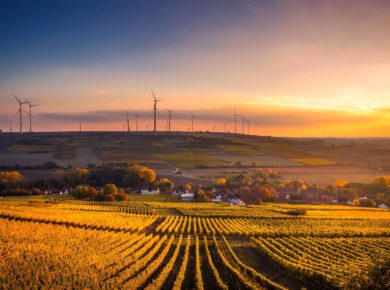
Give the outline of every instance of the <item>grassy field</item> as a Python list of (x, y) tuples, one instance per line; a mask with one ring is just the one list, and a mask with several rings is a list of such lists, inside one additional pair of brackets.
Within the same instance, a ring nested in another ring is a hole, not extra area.
[[(0, 271), (0, 284), (6, 289), (33, 288), (72, 288), (179, 289), (215, 289), (216, 285), (223, 289), (348, 289), (355, 289), (364, 280), (371, 267), (390, 257), (390, 210), (364, 209), (346, 206), (268, 204), (246, 207), (234, 207), (227, 204), (193, 203), (182, 203), (175, 197), (130, 195), (129, 200), (121, 202), (80, 201), (64, 196), (41, 196), (6, 198), (0, 199), (0, 237), (2, 244)], [(288, 216), (286, 210), (306, 208), (309, 214), (304, 217)]]
[[(238, 162), (247, 167), (253, 164), (258, 166), (275, 168), (281, 174), (283, 179), (301, 179), (309, 183), (332, 184), (337, 179), (344, 179), (350, 182), (371, 182), (376, 176), (390, 174), (390, 141), (386, 139), (308, 139), (261, 137), (228, 134), (198, 133), (191, 134), (185, 133), (164, 133), (154, 134), (150, 132), (124, 134), (117, 132), (83, 132), (83, 134), (71, 133), (54, 133), (14, 134), (2, 133), (4, 138), (0, 138), (0, 166), (39, 166), (50, 161), (54, 162), (63, 167), (74, 166), (80, 166), (84, 167), (90, 164), (115, 163), (121, 162), (144, 164), (150, 164), (160, 175), (173, 174), (176, 168), (182, 169), (186, 177), (194, 181), (200, 176), (224, 175), (225, 167), (230, 167)], [(192, 171), (198, 167), (209, 167), (216, 170), (210, 173), (207, 169), (203, 169), (199, 172)], [(244, 172), (248, 168), (235, 168), (236, 171)], [(38, 176), (29, 171), (27, 178)], [(52, 173), (48, 172), (47, 177)], [(44, 174), (41, 169), (40, 174)]]

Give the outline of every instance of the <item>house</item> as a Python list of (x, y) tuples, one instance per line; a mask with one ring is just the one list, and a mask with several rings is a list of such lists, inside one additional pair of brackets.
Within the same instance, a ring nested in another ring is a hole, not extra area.
[(195, 194), (193, 193), (183, 193), (179, 196), (181, 196), (181, 200), (184, 201), (193, 201), (194, 199)]
[(159, 188), (155, 189), (151, 189), (153, 190), (145, 189), (141, 189), (141, 194), (158, 194), (160, 193)]
[(222, 197), (223, 196), (219, 195), (217, 196), (211, 200), (213, 201), (211, 202), (222, 202)]
[(378, 205), (378, 208), (388, 209), (389, 208), (386, 204), (382, 203)]
[(245, 206), (245, 202), (238, 198), (233, 198), (229, 200), (231, 205), (244, 206)]
[(293, 191), (281, 190), (277, 190), (278, 198), (283, 201), (289, 201), (291, 199), (291, 195), (297, 194), (297, 193)]
[(186, 194), (190, 193), (191, 192), (187, 189), (185, 192), (181, 191), (176, 191), (175, 189), (172, 193), (172, 195), (176, 195), (180, 196), (185, 193)]

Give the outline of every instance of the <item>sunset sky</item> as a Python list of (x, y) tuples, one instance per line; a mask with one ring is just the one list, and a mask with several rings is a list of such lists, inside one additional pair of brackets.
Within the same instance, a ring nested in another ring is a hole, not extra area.
[[(166, 130), (167, 109), (174, 109), (173, 130), (187, 130), (190, 126), (191, 111), (196, 117), (195, 130), (234, 131), (234, 109), (250, 122), (250, 133), (255, 134), (254, 123), (258, 124), (257, 133), (261, 135), (310, 137), (319, 136), (390, 136), (390, 1), (231, 1), (227, 0), (171, 1), (0, 1), (0, 129), (8, 131), (12, 120), (14, 132), (19, 128), (17, 106), (12, 94), (29, 99), (41, 105), (34, 109), (34, 131), (77, 130), (81, 120), (84, 130), (122, 130), (127, 110), (132, 118), (136, 111), (141, 115), (140, 129), (152, 128), (152, 88), (161, 101), (159, 105), (159, 130)], [(25, 112), (25, 130), (29, 120)]]

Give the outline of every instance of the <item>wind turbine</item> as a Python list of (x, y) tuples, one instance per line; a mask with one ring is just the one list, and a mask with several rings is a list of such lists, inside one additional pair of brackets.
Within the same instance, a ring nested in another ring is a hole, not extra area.
[(247, 134), (250, 135), (250, 120), (247, 120)]
[(152, 94), (154, 98), (153, 113), (154, 111), (154, 132), (158, 131), (157, 130), (157, 114), (158, 108), (157, 110), (157, 105), (160, 100), (157, 99), (153, 91), (151, 89)]
[(242, 118), (242, 134), (245, 134), (245, 123), (246, 119)]
[(134, 115), (135, 113), (136, 127), (136, 131), (138, 134), (138, 121), (140, 117), (135, 111)]
[(168, 111), (168, 131), (171, 132), (171, 122), (173, 109), (169, 110)]
[(18, 97), (15, 96), (17, 95), (13, 95), (15, 99), (16, 99), (19, 104), (19, 112), (20, 128), (20, 134), (22, 134), (22, 111), (23, 113), (22, 106), (24, 104), (26, 104), (26, 102), (22, 102)]
[(127, 132), (130, 132), (130, 124), (128, 114), (128, 112), (124, 113), (126, 114), (127, 128)]
[(191, 111), (191, 130), (193, 134), (194, 130), (194, 118), (196, 118), (196, 115), (195, 117)]
[(258, 125), (256, 121), (255, 126), (255, 135), (257, 135), (257, 127)]
[(40, 105), (38, 104), (32, 104), (32, 102), (27, 100), (24, 102), (27, 103), (29, 107), (29, 125), (30, 133), (32, 133), (32, 107), (35, 107)]
[(235, 127), (234, 131), (236, 135), (237, 132), (237, 117), (241, 117), (237, 114), (236, 109), (234, 112), (234, 117), (235, 126), (234, 129)]

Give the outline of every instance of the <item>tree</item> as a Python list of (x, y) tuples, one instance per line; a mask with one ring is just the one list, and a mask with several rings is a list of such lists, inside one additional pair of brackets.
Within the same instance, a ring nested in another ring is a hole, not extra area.
[(61, 181), (64, 185), (68, 185), (72, 186), (80, 184), (84, 184), (87, 183), (87, 178), (89, 174), (90, 173), (88, 169), (80, 168), (75, 168), (68, 171), (57, 171), (56, 173), (57, 179)]
[(335, 187), (341, 189), (339, 188), (344, 188), (348, 183), (348, 182), (342, 179), (337, 179), (334, 183)]
[(380, 176), (374, 180), (378, 183), (383, 185), (387, 187), (390, 187), (390, 176)]
[(222, 186), (226, 184), (227, 183), (227, 179), (225, 178), (219, 178), (215, 181), (215, 185), (220, 186)]
[(119, 189), (117, 194), (114, 195), (115, 200), (119, 201), (123, 201), (128, 199), (128, 197), (126, 193), (121, 189)]
[(78, 185), (75, 190), (74, 193), (75, 197), (80, 198), (95, 198), (97, 193), (96, 194), (96, 190), (94, 187), (87, 185)]
[(167, 178), (161, 178), (159, 184), (159, 188), (162, 193), (166, 193), (168, 194), (172, 193), (175, 187), (175, 184)]
[(0, 172), (0, 184), (2, 184), (8, 186), (12, 186), (17, 185), (23, 181), (23, 177), (19, 172), (13, 171), (11, 172)]
[(114, 195), (118, 194), (118, 189), (116, 185), (114, 184), (106, 184), (103, 188), (103, 194), (106, 195)]
[(206, 192), (199, 188), (199, 189), (196, 190), (195, 193), (194, 199), (199, 202), (210, 202), (212, 198), (212, 194), (208, 192)]
[(276, 196), (276, 193), (273, 188), (271, 189), (267, 187), (262, 186), (258, 184), (259, 185), (255, 186), (255, 190), (258, 194), (260, 199), (263, 201), (271, 201), (275, 200)]
[(145, 186), (149, 186), (154, 182), (156, 181), (156, 173), (154, 170), (144, 166), (135, 165), (128, 167), (128, 168), (124, 177), (123, 178), (123, 182), (124, 186), (135, 187)]
[(145, 181), (145, 182), (152, 183), (156, 180), (156, 174), (154, 170), (146, 167), (141, 167), (139, 171), (139, 175), (141, 179)]
[(375, 201), (374, 201), (370, 199), (366, 199), (361, 201), (360, 202), (360, 206), (365, 207), (375, 207), (376, 205)]
[(5, 190), (10, 189), (12, 189), (18, 187), (24, 180), (23, 176), (18, 172), (14, 171), (10, 172), (0, 172), (0, 192), (5, 192)]

